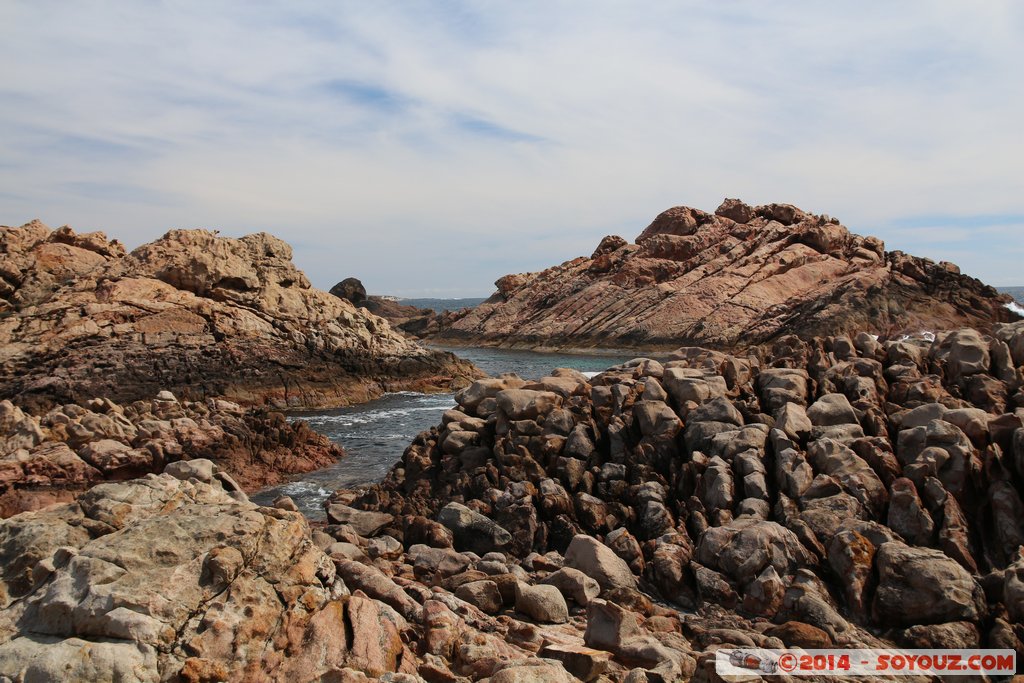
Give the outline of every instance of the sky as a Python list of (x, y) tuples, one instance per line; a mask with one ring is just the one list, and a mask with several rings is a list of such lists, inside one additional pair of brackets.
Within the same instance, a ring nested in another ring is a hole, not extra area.
[(83, 231), (102, 230), (133, 248), (173, 228), (212, 227), (229, 236), (268, 231), (292, 243), (296, 262), (322, 289), (355, 275), (374, 293), (408, 296), (487, 296), (500, 275), (541, 269), (590, 252), (607, 233), (633, 239), (661, 210), (681, 204), (713, 211), (725, 196), (753, 203), (784, 202), (837, 217), (854, 232), (877, 235), (891, 248), (959, 264), (963, 271), (996, 286), (1024, 285), (1024, 5), (1014, 1), (678, 1), (354, 2), (4, 1), (0, 10), (0, 224), (19, 225), (34, 218)]

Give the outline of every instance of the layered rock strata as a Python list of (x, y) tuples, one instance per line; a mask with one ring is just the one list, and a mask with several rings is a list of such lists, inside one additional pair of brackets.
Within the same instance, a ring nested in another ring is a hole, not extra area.
[(473, 367), (449, 354), (423, 349), (393, 331), (385, 320), (314, 288), (291, 261), (291, 247), (265, 232), (233, 240), (205, 230), (176, 230), (130, 253), (101, 233), (77, 234), (67, 226), (54, 231), (35, 221), (19, 228), (0, 227), (0, 394), (27, 408), (45, 408), (64, 403), (81, 403), (101, 395), (120, 402), (144, 399), (165, 388), (192, 401), (219, 395), (242, 403), (287, 406), (336, 405), (371, 398), (386, 390), (447, 387), (478, 374)]
[(435, 335), (450, 342), (518, 347), (567, 348), (603, 347), (667, 350), (690, 344), (733, 350), (794, 333), (802, 338), (868, 331), (889, 339), (913, 333), (1020, 320), (1006, 305), (1013, 299), (961, 273), (955, 265), (885, 250), (882, 240), (853, 234), (832, 217), (810, 214), (785, 203), (751, 207), (737, 200), (726, 200), (714, 214), (682, 206), (663, 211), (631, 244), (619, 236), (605, 237), (590, 257), (580, 257), (540, 272), (508, 275), (496, 281), (497, 291), (488, 301), (438, 330)]
[[(706, 681), (716, 647), (980, 647), (1024, 649), (1024, 598), (1019, 577), (1024, 568), (1024, 391), (1024, 323), (997, 326), (992, 337), (967, 328), (939, 334), (935, 340), (878, 341), (868, 334), (801, 340), (793, 335), (739, 355), (684, 347), (663, 360), (638, 359), (590, 379), (570, 370), (529, 383), (513, 376), (479, 380), (457, 395), (458, 407), (445, 413), (440, 426), (420, 435), (381, 485), (338, 495), (336, 522), (374, 514), (376, 530), (400, 539), (418, 577), (425, 576), (482, 610), (561, 622), (561, 606), (536, 607), (543, 595), (503, 589), (505, 569), (520, 582), (556, 586), (585, 633), (571, 645), (611, 653), (612, 681), (639, 667), (648, 680), (672, 680), (679, 667)], [(454, 672), (470, 666), (458, 650), (449, 661)], [(661, 609), (658, 604), (684, 608), (683, 614)]]
[(0, 518), (70, 500), (102, 481), (131, 479), (150, 473), (161, 473), (169, 463), (203, 458), (212, 460), (233, 488), (249, 491), (279, 482), (289, 475), (325, 467), (340, 458), (343, 451), (324, 436), (311, 430), (304, 421), (289, 422), (282, 414), (261, 408), (247, 409), (224, 399), (209, 399), (204, 402), (180, 401), (165, 390), (152, 399), (121, 405), (107, 399), (95, 399), (83, 405), (65, 404), (39, 415), (28, 414), (7, 400), (0, 400)]

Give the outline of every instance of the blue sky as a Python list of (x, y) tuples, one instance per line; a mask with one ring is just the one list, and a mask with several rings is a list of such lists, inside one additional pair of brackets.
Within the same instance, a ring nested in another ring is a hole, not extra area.
[(1024, 133), (1024, 9), (1016, 2), (829, 2), (454, 2), (35, 2), (0, 3), (0, 162), (0, 224), (18, 225), (33, 218), (86, 231), (100, 229), (134, 247), (174, 227), (211, 227), (233, 236), (266, 229), (293, 243), (296, 261), (319, 287), (356, 275), (375, 293), (444, 296), (488, 295), (501, 274), (539, 269), (591, 251), (606, 233), (634, 238), (659, 211), (679, 203), (713, 210), (726, 195), (755, 203), (780, 201), (836, 216), (855, 232), (879, 235), (889, 247), (948, 261), (994, 285), (1024, 285)]

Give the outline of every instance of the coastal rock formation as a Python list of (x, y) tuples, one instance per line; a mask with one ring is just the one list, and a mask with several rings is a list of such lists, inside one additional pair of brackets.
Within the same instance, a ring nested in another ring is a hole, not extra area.
[(580, 257), (540, 272), (505, 276), (496, 282), (497, 292), (487, 301), (436, 332), (440, 338), (467, 344), (554, 348), (610, 347), (665, 350), (691, 344), (730, 350), (794, 334), (803, 338), (866, 331), (889, 338), (920, 332), (1019, 320), (1020, 316), (1005, 308), (1012, 298), (960, 273), (955, 265), (884, 250), (882, 240), (852, 234), (834, 218), (810, 214), (786, 203), (752, 207), (730, 198), (713, 214), (682, 206), (663, 211), (631, 244), (617, 235), (604, 238), (590, 258)]
[(338, 283), (328, 291), (330, 294), (347, 300), (354, 305), (358, 306), (363, 305), (367, 298), (367, 294), (365, 288), (359, 279), (351, 277)]
[(351, 277), (338, 283), (330, 290), (331, 294), (347, 300), (357, 306), (363, 307), (373, 314), (387, 320), (394, 329), (416, 339), (427, 338), (438, 335), (464, 313), (457, 311), (435, 311), (429, 308), (420, 308), (385, 296), (367, 295), (365, 288), (359, 279)]
[(383, 605), (347, 592), (329, 558), (311, 540), (308, 525), (299, 513), (259, 507), (233, 498), (218, 485), (164, 474), (123, 483), (101, 484), (75, 503), (21, 515), (0, 523), (3, 569), (0, 586), (0, 674), (17, 681), (105, 680), (144, 681), (282, 680), (309, 681), (352, 664), (373, 675), (400, 668), (409, 658), (397, 633), (405, 620)]
[(120, 243), (100, 233), (77, 234), (67, 226), (54, 231), (34, 221), (20, 228), (0, 227), (0, 394), (27, 408), (48, 408), (61, 403), (81, 403), (100, 396), (123, 402), (146, 398), (165, 388), (188, 400), (221, 395), (242, 403), (287, 406), (336, 405), (373, 397), (388, 389), (446, 387), (478, 374), (475, 368), (449, 354), (423, 349), (393, 331), (386, 321), (312, 286), (291, 261), (291, 247), (265, 232), (233, 240), (205, 230), (174, 230), (128, 254)]
[[(793, 337), (737, 354), (682, 347), (664, 360), (637, 359), (591, 378), (567, 369), (533, 382), (510, 375), (479, 380), (461, 391), (438, 427), (420, 435), (381, 485), (337, 493), (328, 503), (328, 525), (312, 529), (286, 498), (265, 509), (248, 502), (206, 459), (172, 462), (161, 475), (97, 485), (73, 502), (0, 521), (0, 674), (16, 681), (98, 680), (415, 681), (713, 681), (718, 648), (987, 647), (1024, 650), (1024, 507), (1019, 494), (1024, 458), (1024, 322), (996, 327), (991, 337), (967, 328), (925, 339), (879, 342), (869, 335), (803, 340)], [(8, 441), (31, 439), (27, 425), (6, 432)]]
[[(149, 681), (367, 681), (380, 678), (398, 682), (480, 680), (516, 682), (621, 679), (628, 669), (612, 660), (612, 651), (633, 653), (639, 662), (653, 662), (669, 681), (695, 670), (674, 611), (650, 606), (662, 621), (662, 632), (649, 635), (628, 628), (631, 615), (600, 598), (571, 610), (561, 588), (537, 581), (538, 575), (494, 552), (483, 557), (418, 544), (406, 548), (393, 536), (363, 537), (348, 527), (328, 528), (347, 543), (314, 529), (296, 512), (255, 506), (224, 491), (219, 481), (188, 475), (203, 470), (204, 461), (192, 461), (195, 472), (178, 471), (95, 487), (74, 503), (18, 515), (0, 524), (0, 675), (14, 681), (114, 680)], [(624, 619), (621, 637), (612, 631)]]
[(235, 490), (249, 491), (282, 481), (287, 475), (314, 470), (334, 463), (343, 450), (301, 421), (288, 422), (282, 414), (259, 408), (247, 409), (223, 399), (208, 399), (203, 402), (180, 401), (165, 390), (152, 399), (121, 405), (107, 399), (93, 399), (84, 405), (66, 404), (33, 416), (7, 400), (0, 400), (0, 518), (73, 499), (93, 485), (110, 480), (124, 480), (162, 471), (170, 462), (186, 468), (193, 459), (210, 459), (221, 472), (209, 472)]
[(393, 328), (415, 338), (428, 337), (438, 332), (453, 315), (447, 311), (439, 313), (427, 308), (421, 308), (378, 296), (370, 296), (362, 305), (373, 314), (384, 318), (389, 321)]
[[(532, 382), (510, 375), (477, 381), (455, 396), (459, 406), (445, 413), (439, 426), (418, 436), (382, 484), (336, 494), (350, 507), (392, 516), (382, 532), (402, 539), (418, 580), (432, 579), (458, 596), (489, 614), (530, 614), (536, 623), (562, 619), (559, 600), (527, 606), (517, 582), (553, 585), (570, 605), (569, 623), (586, 615), (582, 647), (603, 655), (619, 681), (629, 668), (643, 668), (648, 680), (676, 680), (683, 671), (701, 676), (713, 669), (713, 651), (717, 646), (768, 647), (990, 646), (1024, 651), (1020, 576), (1024, 546), (1024, 322), (997, 325), (991, 335), (965, 328), (924, 338), (881, 342), (867, 334), (801, 340), (793, 335), (735, 354), (695, 347), (681, 348), (661, 360), (640, 358), (591, 378), (566, 369)], [(482, 539), (500, 539), (501, 551), (480, 556)], [(489, 521), (486, 535), (458, 533), (481, 520)], [(326, 530), (343, 537), (342, 526)], [(579, 661), (562, 653), (559, 662)]]

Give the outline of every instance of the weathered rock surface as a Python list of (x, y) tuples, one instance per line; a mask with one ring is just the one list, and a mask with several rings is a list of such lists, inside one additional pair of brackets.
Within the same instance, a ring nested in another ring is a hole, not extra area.
[[(342, 449), (301, 421), (289, 422), (282, 414), (262, 408), (247, 409), (227, 400), (210, 399), (200, 402), (180, 401), (166, 389), (153, 398), (120, 405), (108, 399), (93, 399), (82, 405), (64, 404), (39, 415), (27, 414), (8, 400), (0, 400), (0, 518), (70, 500), (101, 481), (122, 480), (163, 471), (166, 467), (177, 468), (208, 484), (217, 477), (231, 488), (248, 491), (280, 482), (286, 476), (327, 466), (342, 456)], [(210, 471), (191, 462), (203, 458)]]
[[(564, 370), (532, 382), (509, 376), (477, 381), (456, 396), (457, 403), (436, 428), (419, 435), (381, 485), (343, 494), (352, 506), (416, 520), (445, 519), (503, 529), (511, 538), (499, 554), (476, 555), (409, 545), (417, 579), (452, 588), (488, 614), (511, 616), (526, 609), (523, 588), (543, 584), (559, 591), (569, 612), (566, 627), (584, 628), (583, 642), (542, 649), (584, 676), (602, 661), (587, 652), (611, 653), (605, 676), (617, 681), (637, 667), (651, 680), (677, 680), (707, 670), (715, 647), (850, 647), (907, 646), (1022, 647), (1024, 507), (1019, 491), (1024, 468), (1024, 354), (980, 352), (980, 348), (1024, 348), (1024, 322), (996, 326), (991, 335), (970, 329), (886, 342), (862, 334), (802, 340), (793, 335), (737, 354), (686, 346), (658, 360), (637, 359), (590, 378)], [(655, 600), (685, 609), (689, 614), (664, 609)], [(420, 560), (428, 549), (438, 557)]]
[[(935, 339), (852, 345), (837, 337), (802, 342), (794, 337), (738, 356), (688, 347), (660, 361), (636, 360), (591, 378), (564, 370), (531, 383), (511, 376), (481, 380), (466, 388), (438, 427), (418, 436), (382, 485), (338, 494), (328, 505), (332, 523), (313, 533), (295, 512), (255, 507), (232, 493), (209, 460), (176, 460), (163, 475), (94, 487), (74, 503), (18, 515), (0, 524), (0, 675), (55, 681), (62, 676), (148, 680), (363, 680), (382, 676), (394, 681), (712, 680), (714, 650), (723, 647), (1008, 647), (1020, 650), (1024, 593), (1019, 482), (1024, 428), (1020, 365), (1008, 374), (992, 353), (986, 369), (954, 359), (942, 333)], [(10, 408), (0, 412), (4, 443), (24, 449), (48, 426)], [(1009, 348), (1024, 340), (1023, 322), (994, 331)], [(93, 458), (119, 452), (105, 438), (91, 441)], [(990, 338), (963, 333), (956, 343), (993, 343)], [(774, 428), (772, 415), (786, 416), (791, 430)]]
[(386, 321), (344, 300), (315, 289), (291, 261), (291, 247), (265, 232), (232, 240), (204, 230), (172, 230), (163, 237), (128, 254), (117, 240), (108, 241), (103, 233), (78, 234), (66, 227), (53, 231), (37, 221), (18, 228), (0, 226), (0, 394), (27, 408), (48, 408), (60, 403), (81, 403), (101, 395), (122, 402), (146, 398), (165, 388), (189, 400), (221, 395), (242, 403), (290, 406), (336, 405), (370, 398), (386, 390), (450, 386), (478, 373), (470, 365), (447, 353), (425, 350), (393, 331)]
[[(180, 480), (166, 474), (128, 482), (100, 484), (75, 503), (17, 516), (0, 523), (4, 564), (0, 594), (0, 673), (17, 680), (186, 680), (309, 680), (357, 661), (359, 643), (351, 641), (352, 621), (362, 621), (353, 599), (340, 597), (333, 564), (310, 540), (308, 527), (302, 516), (237, 501), (216, 484)], [(31, 556), (36, 566), (24, 563)]]
[[(209, 483), (192, 476), (214, 471), (213, 462), (197, 460), (166, 474), (95, 486), (75, 502), (19, 515), (0, 522), (0, 676), (15, 681), (115, 680), (138, 681), (356, 681), (378, 679), (405, 681), (470, 679), (572, 681), (567, 669), (592, 677), (608, 669), (610, 655), (583, 648), (583, 624), (568, 622), (566, 603), (555, 586), (521, 584), (509, 574), (432, 591), (413, 578), (415, 557), (391, 536), (368, 538), (344, 532), (359, 548), (397, 544), (398, 554), (361, 562), (325, 554), (320, 543), (335, 540), (311, 529), (299, 513), (261, 507), (237, 499), (214, 477)], [(552, 645), (554, 657), (541, 659), (536, 654), (542, 642)], [(470, 597), (489, 608), (484, 611), (461, 598)], [(421, 577), (427, 582), (438, 574), (429, 571)], [(487, 615), (507, 608), (500, 619)], [(461, 556), (465, 568), (475, 561)]]
[[(730, 349), (794, 334), (807, 338), (816, 335), (869, 332), (889, 338), (922, 331), (984, 325), (1020, 319), (1004, 306), (1013, 299), (961, 273), (954, 265), (884, 250), (882, 240), (852, 234), (836, 220), (780, 204), (753, 207), (728, 199), (714, 214), (686, 207), (675, 207), (660, 214), (632, 245), (621, 238), (605, 238), (591, 257), (580, 257), (540, 272), (504, 276), (496, 282), (497, 291), (489, 300), (436, 330), (436, 336), (461, 343), (554, 348), (607, 347), (671, 350), (683, 343)], [(984, 358), (964, 355), (963, 367), (968, 371)]]

